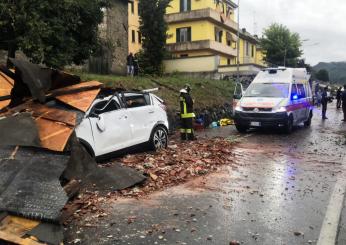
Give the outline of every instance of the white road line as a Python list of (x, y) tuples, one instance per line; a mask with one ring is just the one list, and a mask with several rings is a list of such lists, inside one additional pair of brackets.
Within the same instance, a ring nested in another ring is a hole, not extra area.
[[(321, 229), (317, 245), (335, 245), (337, 241), (338, 228), (341, 214), (343, 207), (346, 190), (346, 169), (344, 165), (343, 168), (339, 175), (329, 202), (324, 220)], [(344, 157), (342, 161), (343, 165), (346, 161), (346, 157)]]

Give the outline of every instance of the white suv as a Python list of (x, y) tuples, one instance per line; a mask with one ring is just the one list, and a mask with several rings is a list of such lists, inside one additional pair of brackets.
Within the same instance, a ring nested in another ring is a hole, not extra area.
[(157, 150), (167, 147), (168, 139), (168, 121), (166, 111), (166, 107), (161, 99), (153, 94), (143, 92), (117, 92), (112, 95), (102, 97), (95, 100), (76, 129), (77, 137), (91, 155), (95, 157), (105, 156), (110, 153), (142, 144), (148, 144), (153, 150)]

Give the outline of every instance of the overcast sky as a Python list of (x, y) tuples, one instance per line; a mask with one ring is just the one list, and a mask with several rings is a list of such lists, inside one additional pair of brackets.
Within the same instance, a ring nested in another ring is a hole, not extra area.
[[(321, 61), (327, 62), (336, 61), (346, 61), (346, 0), (240, 0), (240, 26), (246, 28), (249, 32), (262, 36), (262, 30), (267, 27), (272, 23), (280, 23), (285, 25), (292, 31), (299, 33), (302, 40), (309, 39), (303, 43), (304, 57), (309, 64), (314, 65)], [(237, 3), (239, 0), (232, 0)]]

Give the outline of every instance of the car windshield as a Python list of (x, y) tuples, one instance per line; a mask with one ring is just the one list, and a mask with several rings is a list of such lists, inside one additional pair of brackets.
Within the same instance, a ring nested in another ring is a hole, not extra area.
[(264, 97), (283, 98), (287, 98), (289, 93), (289, 84), (283, 83), (252, 83), (246, 91), (244, 97)]

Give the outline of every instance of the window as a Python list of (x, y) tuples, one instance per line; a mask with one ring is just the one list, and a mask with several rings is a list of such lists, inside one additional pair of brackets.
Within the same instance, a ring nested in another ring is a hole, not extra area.
[(176, 41), (177, 43), (182, 42), (186, 42), (191, 41), (191, 27), (187, 27), (185, 28), (180, 28), (176, 29), (176, 39), (177, 39)]
[(231, 63), (231, 61), (229, 57), (227, 60), (227, 65), (230, 65)]
[(132, 30), (132, 43), (135, 43), (135, 32), (136, 31)]
[(129, 1), (131, 12), (133, 15), (134, 13), (134, 2)]
[(306, 98), (306, 94), (304, 85), (302, 84), (297, 84), (297, 91), (298, 97), (299, 99), (304, 98)]
[(247, 41), (245, 41), (245, 46), (246, 56), (249, 56), (249, 42)]
[(294, 96), (298, 96), (297, 87), (297, 85), (296, 84), (292, 84), (291, 94), (291, 98), (294, 99), (295, 99)]
[(255, 46), (253, 45), (251, 45), (251, 57), (254, 57), (255, 55)]
[(150, 99), (149, 95), (138, 95), (134, 96), (130, 96), (126, 97), (126, 104), (127, 108), (133, 108), (145, 106), (150, 104)]
[(180, 0), (180, 12), (192, 11), (191, 10), (191, 0)]
[(215, 41), (222, 43), (222, 41), (223, 31), (220, 29), (216, 27), (215, 28)]
[(142, 39), (141, 32), (138, 31), (138, 43), (142, 43)]
[(94, 105), (93, 109), (91, 110), (91, 114), (94, 114), (98, 115), (112, 111), (114, 111), (120, 109), (120, 107), (118, 103), (113, 99), (109, 102), (109, 100), (98, 102), (98, 103)]
[(246, 90), (244, 97), (261, 97), (280, 98), (287, 98), (289, 94), (289, 84), (285, 83), (252, 83)]
[(232, 37), (231, 33), (227, 32), (226, 34), (226, 38), (227, 46), (231, 46), (232, 44)]

